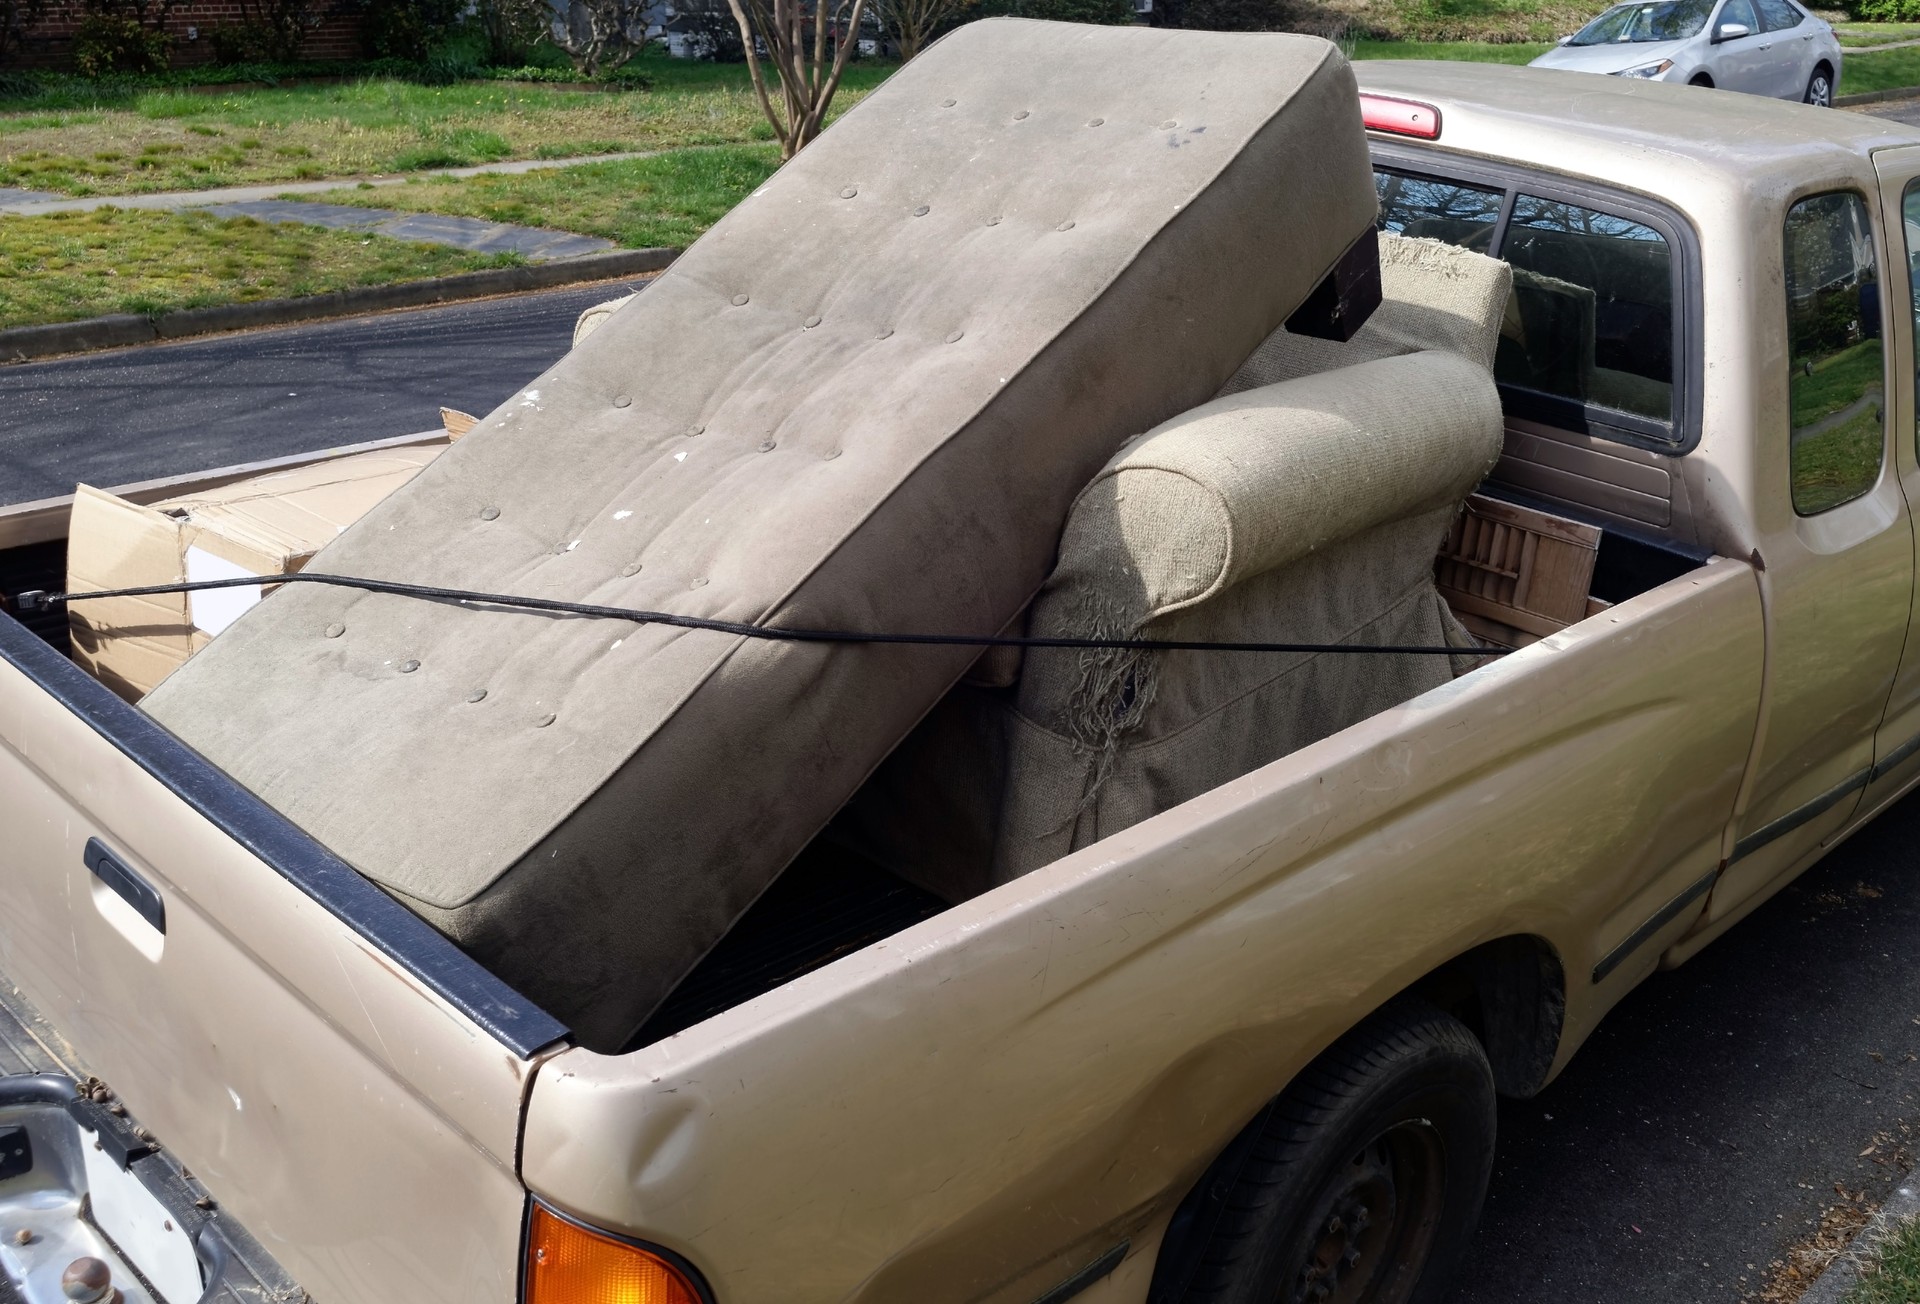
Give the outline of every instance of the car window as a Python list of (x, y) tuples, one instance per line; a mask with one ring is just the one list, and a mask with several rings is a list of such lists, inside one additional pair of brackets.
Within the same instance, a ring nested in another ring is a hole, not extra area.
[(1672, 255), (1665, 237), (1646, 225), (1579, 205), (1518, 194), (1500, 254), (1514, 269), (1513, 297), (1496, 355), (1496, 379), (1509, 385), (1663, 421), (1672, 420), (1674, 367)]
[(1749, 32), (1759, 32), (1761, 28), (1750, 0), (1726, 0), (1715, 23), (1716, 31), (1729, 24), (1739, 24), (1745, 26)]
[(1804, 199), (1789, 209), (1784, 230), (1785, 287), (1789, 350), (1791, 496), (1795, 510), (1803, 516), (1823, 512), (1867, 493), (1879, 476), (1883, 454), (1882, 410), (1884, 399), (1879, 292), (1871, 229), (1864, 199), (1854, 192), (1836, 192)]
[(1487, 253), (1504, 200), (1504, 191), (1433, 178), (1381, 170), (1374, 173), (1380, 206), (1379, 229), (1409, 236), (1432, 238)]
[(1791, 4), (1784, 0), (1753, 0), (1768, 32), (1790, 29), (1797, 26), (1803, 19), (1803, 15)]
[[(1903, 229), (1910, 294), (1909, 300), (1916, 324), (1915, 339), (1920, 342), (1920, 180), (1908, 183), (1903, 198)], [(1916, 410), (1916, 455), (1920, 457), (1920, 410)], [(1916, 379), (1920, 383), (1920, 346), (1915, 349)]]
[(1636, 3), (1619, 5), (1604, 12), (1569, 39), (1568, 45), (1588, 46), (1619, 42), (1640, 43), (1688, 38), (1700, 34), (1713, 7), (1713, 0), (1656, 0), (1652, 3)]

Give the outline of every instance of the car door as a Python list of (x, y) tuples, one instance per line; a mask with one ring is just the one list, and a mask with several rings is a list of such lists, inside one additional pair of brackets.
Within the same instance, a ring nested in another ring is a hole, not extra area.
[(1878, 208), (1879, 185), (1863, 165), (1859, 177), (1810, 188), (1771, 213), (1756, 212), (1751, 274), (1756, 288), (1744, 330), (1756, 405), (1748, 497), (1758, 544), (1752, 557), (1767, 613), (1768, 666), (1762, 723), (1733, 834), (1728, 866), (1710, 901), (1709, 918), (1718, 920), (1747, 908), (1797, 872), (1848, 826), (1873, 779), (1886, 707), (1898, 672), (1906, 676), (1908, 728), (1920, 728), (1920, 672), (1907, 655), (1915, 566), (1913, 531), (1901, 482), (1906, 457), (1889, 453), (1889, 400), (1909, 385), (1911, 332), (1889, 312), (1889, 298), (1905, 303), (1904, 289), (1881, 293), (1894, 273), (1901, 232), (1886, 229)]
[(1775, 97), (1797, 101), (1803, 98), (1816, 58), (1813, 40), (1816, 29), (1797, 8), (1786, 0), (1752, 0), (1764, 28), (1762, 52), (1766, 54), (1766, 93)]
[[(1768, 72), (1770, 54), (1763, 26), (1751, 0), (1725, 0), (1709, 29), (1714, 37), (1707, 60), (1707, 66), (1715, 86), (1720, 89), (1762, 94), (1771, 94)], [(1731, 24), (1746, 28), (1745, 34), (1722, 39), (1719, 34)]]
[[(1916, 414), (1915, 349), (1920, 299), (1914, 292), (1916, 259), (1920, 259), (1920, 146), (1879, 152), (1874, 159), (1881, 183), (1880, 204), (1890, 247), (1889, 266), (1894, 269), (1886, 284), (1892, 363), (1889, 369), (1887, 396), (1895, 464), (1909, 505), (1920, 503), (1920, 415)], [(1920, 776), (1920, 612), (1909, 625), (1905, 648), (1876, 744), (1872, 781), (1862, 805), (1868, 811), (1896, 797)]]

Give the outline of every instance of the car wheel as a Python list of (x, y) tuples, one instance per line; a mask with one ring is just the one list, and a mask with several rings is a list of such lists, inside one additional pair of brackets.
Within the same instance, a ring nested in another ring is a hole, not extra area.
[(1832, 107), (1834, 91), (1831, 71), (1823, 64), (1816, 67), (1809, 80), (1804, 97), (1804, 103), (1818, 107)]
[(1713, 89), (1714, 83), (1706, 73), (1696, 74), (1687, 84), (1693, 86)]
[(1476, 1038), (1460, 1021), (1420, 1002), (1397, 1002), (1353, 1030), (1315, 1061), (1236, 1138), (1181, 1207), (1156, 1272), (1151, 1300), (1164, 1304), (1438, 1304), (1464, 1253), (1484, 1199), (1493, 1156), (1495, 1101), (1491, 1069)]

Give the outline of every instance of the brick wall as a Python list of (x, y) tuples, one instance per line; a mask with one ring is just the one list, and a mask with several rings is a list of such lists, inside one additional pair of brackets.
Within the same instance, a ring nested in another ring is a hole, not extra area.
[[(174, 36), (173, 66), (186, 67), (212, 62), (213, 52), (208, 30), (216, 25), (243, 22), (247, 16), (241, 0), (178, 0), (166, 28)], [(70, 67), (73, 32), (86, 11), (81, 0), (49, 0), (45, 17), (30, 29), (25, 49), (16, 62), (22, 67)], [(357, 15), (328, 14), (320, 25), (308, 35), (301, 52), (302, 59), (316, 60), (355, 59), (364, 55), (359, 36)]]

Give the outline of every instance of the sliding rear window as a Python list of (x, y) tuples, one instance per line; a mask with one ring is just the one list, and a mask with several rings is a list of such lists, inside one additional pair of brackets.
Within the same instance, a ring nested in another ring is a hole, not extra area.
[(1514, 287), (1497, 349), (1495, 371), (1507, 409), (1513, 415), (1661, 451), (1684, 451), (1694, 443), (1684, 364), (1688, 337), (1681, 223), (1633, 198), (1535, 185), (1530, 178), (1446, 178), (1383, 165), (1376, 168), (1381, 230), (1445, 241), (1505, 259), (1514, 270)]

